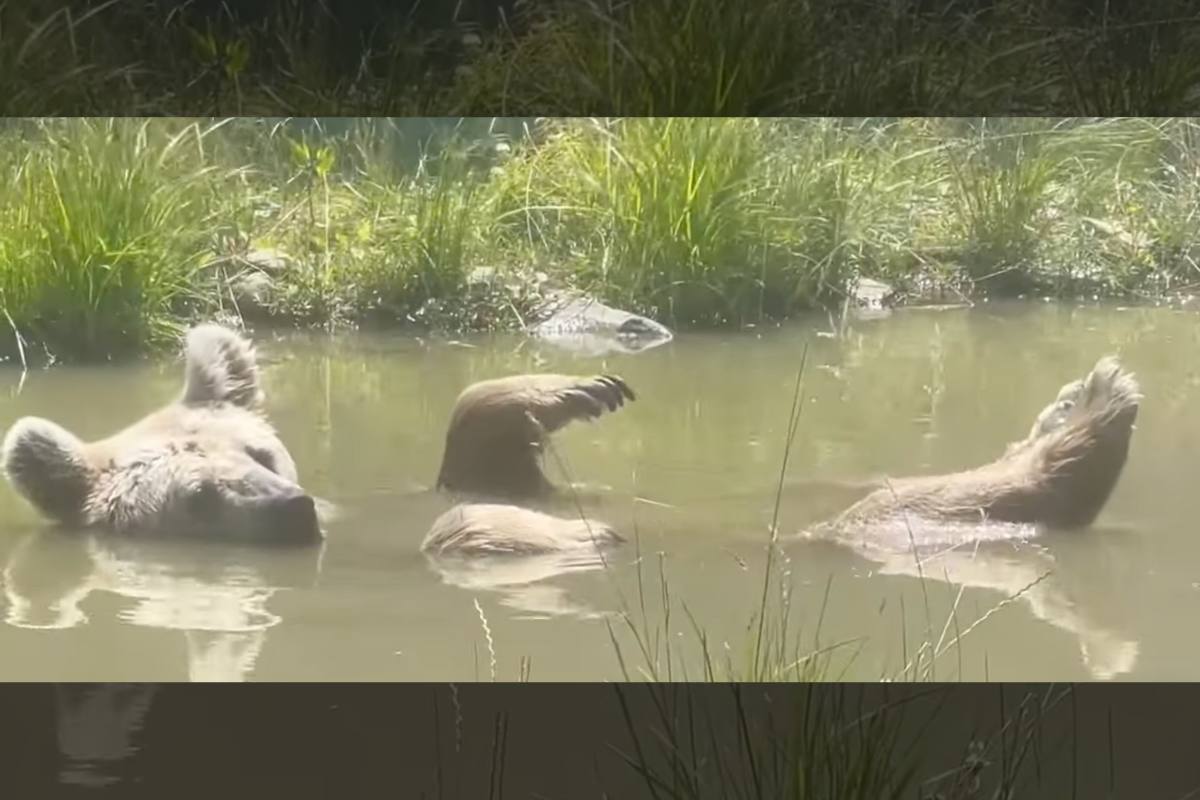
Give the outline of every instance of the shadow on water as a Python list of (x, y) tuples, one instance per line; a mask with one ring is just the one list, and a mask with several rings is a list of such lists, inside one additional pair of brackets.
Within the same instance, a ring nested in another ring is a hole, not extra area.
[[(1176, 620), (1200, 607), (1192, 480), (1200, 423), (1192, 412), (1200, 371), (1187, 366), (1200, 340), (1193, 316), (1167, 310), (1013, 304), (932, 313), (900, 312), (819, 337), (824, 320), (747, 333), (681, 333), (670, 344), (636, 353), (581, 354), (521, 336), (474, 337), (454, 342), (392, 334), (257, 334), (270, 415), (296, 459), (305, 488), (338, 505), (323, 552), (295, 553), (50, 536), (6, 486), (0, 490), (0, 556), (5, 564), (0, 648), (11, 654), (0, 670), (6, 679), (71, 677), (76, 662), (89, 676), (290, 680), (462, 680), (480, 676), (479, 652), (494, 645), (503, 671), (528, 656), (539, 679), (595, 680), (613, 676), (617, 667), (602, 620), (637, 591), (634, 548), (614, 550), (607, 565), (576, 556), (465, 562), (424, 557), (418, 545), (450, 500), (431, 491), (453, 398), (471, 382), (521, 371), (616, 372), (638, 391), (638, 402), (591, 425), (575, 425), (554, 438), (566, 471), (551, 463), (546, 472), (557, 482), (581, 481), (594, 488), (582, 509), (638, 542), (642, 556), (663, 553), (673, 596), (682, 599), (713, 641), (740, 642), (760, 594), (764, 549), (800, 351), (809, 346), (804, 408), (790, 461), (779, 521), (795, 533), (844, 509), (872, 478), (955, 471), (989, 461), (1025, 431), (1062, 382), (1114, 352), (1138, 375), (1146, 394), (1126, 471), (1096, 527), (1076, 535), (955, 548), (915, 561), (910, 550), (861, 552), (800, 541), (787, 544), (795, 607), (812, 621), (833, 578), (822, 636), (868, 642), (847, 678), (870, 680), (903, 672), (914, 642), (959, 639), (960, 647), (942, 657), (969, 678), (1063, 680), (1086, 678), (1187, 679), (1200, 656), (1200, 642), (1179, 634)], [(175, 396), (178, 364), (142, 363), (32, 373), (5, 404), (1, 425), (27, 413), (62, 420), (84, 437), (105, 434)], [(178, 633), (189, 643), (185, 671), (178, 666)]]

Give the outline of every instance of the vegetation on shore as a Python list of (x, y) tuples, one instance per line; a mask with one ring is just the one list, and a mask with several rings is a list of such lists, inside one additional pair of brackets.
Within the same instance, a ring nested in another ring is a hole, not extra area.
[(0, 196), (0, 352), (19, 358), (95, 359), (154, 347), (194, 316), (258, 314), (302, 324), (403, 323), (462, 329), (519, 325), (549, 287), (572, 286), (677, 327), (761, 324), (826, 304), (840, 305), (855, 276), (879, 278), (917, 296), (1105, 296), (1161, 298), (1199, 283), (1196, 200), (1200, 193), (1200, 127), (1193, 119), (742, 118), (335, 120), (85, 118), (7, 121), (0, 129), (0, 172), (11, 190)]
[(309, 4), (295, 0), (262, 0), (234, 5), (213, 0), (27, 0), (0, 6), (0, 107), (6, 115), (182, 114), (225, 116), (284, 114), (417, 116), (535, 114), (756, 116), (833, 114), (1058, 114), (1138, 116), (1193, 113), (1200, 103), (1195, 87), (1200, 61), (1200, 19), (1188, 0), (1095, 4), (1046, 0), (916, 0), (900, 3), (848, 2), (835, 5), (749, 0), (732, 5), (708, 0), (563, 0), (432, 3)]

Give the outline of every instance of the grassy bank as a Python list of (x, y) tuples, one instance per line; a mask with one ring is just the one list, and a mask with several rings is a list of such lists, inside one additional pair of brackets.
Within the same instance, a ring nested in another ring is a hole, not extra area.
[(222, 115), (290, 114), (355, 115), (553, 114), (738, 116), (879, 113), (895, 114), (1062, 113), (1093, 115), (1187, 114), (1196, 111), (1200, 29), (1195, 10), (1186, 0), (1096, 5), (1058, 0), (916, 0), (904, 3), (851, 2), (832, 7), (781, 0), (749, 0), (733, 5), (706, 0), (544, 0), (540, 2), (377, 3), (354, 8), (278, 0), (223, 5), (212, 0), (73, 0), (67, 4), (30, 0), (0, 6), (0, 105), (6, 115), (171, 114)]
[(414, 121), (97, 119), (10, 120), (0, 127), (0, 171), (11, 190), (0, 197), (0, 303), (5, 315), (0, 347), (9, 356), (85, 359), (139, 351), (170, 340), (177, 326), (196, 316), (256, 314), (302, 324), (401, 323), (464, 329), (516, 325), (526, 318), (548, 286), (572, 286), (678, 327), (756, 324), (841, 300), (853, 276), (881, 278), (913, 294), (1161, 297), (1198, 283), (1196, 198), (1200, 195), (1200, 125), (1189, 119), (626, 119)]

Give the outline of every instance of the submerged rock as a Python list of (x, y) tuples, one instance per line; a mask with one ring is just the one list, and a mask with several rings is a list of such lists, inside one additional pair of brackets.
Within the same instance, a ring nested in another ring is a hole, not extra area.
[(647, 317), (614, 308), (586, 295), (563, 292), (552, 295), (536, 312), (537, 321), (527, 326), (527, 332), (534, 337), (574, 351), (589, 355), (601, 355), (614, 352), (635, 353), (668, 343), (673, 339), (673, 333), (665, 326)]
[(895, 289), (890, 285), (876, 280), (865, 278), (860, 278), (852, 285), (848, 300), (851, 312), (856, 318), (863, 319), (881, 318), (891, 315), (892, 306), (898, 295)]
[(295, 262), (285, 253), (272, 249), (259, 249), (235, 256), (231, 262), (236, 271), (229, 277), (228, 286), (232, 297), (242, 314), (257, 314), (267, 312), (277, 300), (277, 283), (283, 274), (293, 269)]
[(256, 249), (239, 256), (237, 260), (254, 269), (271, 274), (277, 275), (290, 270), (294, 268), (294, 262), (292, 258), (282, 251), (275, 249)]
[(262, 311), (270, 307), (275, 297), (275, 280), (268, 274), (257, 271), (248, 271), (239, 274), (229, 280), (230, 291), (236, 304), (244, 313)]

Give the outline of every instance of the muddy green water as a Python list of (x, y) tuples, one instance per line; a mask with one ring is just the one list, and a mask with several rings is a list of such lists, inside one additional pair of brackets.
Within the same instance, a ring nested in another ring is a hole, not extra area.
[[(953, 553), (917, 573), (911, 557), (876, 564), (846, 551), (799, 541), (786, 545), (795, 621), (810, 644), (822, 605), (821, 644), (849, 640), (837, 677), (870, 680), (899, 673), (923, 641), (943, 641), (935, 677), (1004, 680), (1196, 680), (1200, 641), (1192, 623), (1200, 608), (1199, 492), (1198, 317), (1181, 311), (1016, 304), (944, 311), (908, 311), (852, 325), (841, 339), (824, 336), (823, 319), (760, 332), (681, 335), (668, 345), (634, 355), (583, 357), (517, 336), (426, 341), (402, 334), (258, 334), (270, 414), (291, 449), (307, 488), (340, 508), (322, 548), (287, 552), (209, 544), (159, 544), (50, 533), (6, 485), (0, 490), (0, 680), (487, 680), (516, 679), (526, 658), (532, 680), (620, 680), (621, 672), (605, 620), (613, 622), (631, 670), (645, 663), (622, 623), (611, 616), (626, 601), (640, 620), (634, 547), (616, 552), (608, 569), (562, 569), (552, 561), (519, 562), (471, 570), (437, 569), (418, 552), (419, 540), (447, 502), (431, 492), (452, 400), (471, 381), (518, 371), (619, 372), (639, 391), (639, 401), (595, 423), (568, 428), (555, 442), (571, 476), (603, 494), (593, 513), (631, 535), (638, 530), (649, 624), (661, 629), (659, 564), (675, 604), (668, 631), (676, 677), (681, 663), (697, 664), (698, 642), (683, 605), (703, 628), (713, 650), (740, 660), (762, 589), (764, 550), (800, 353), (808, 345), (804, 411), (792, 451), (780, 516), (785, 534), (840, 510), (847, 495), (821, 483), (954, 470), (988, 461), (1019, 436), (1065, 381), (1083, 375), (1102, 353), (1119, 353), (1146, 391), (1128, 467), (1095, 528), (1028, 544)], [(26, 376), (0, 371), (0, 426), (28, 413), (51, 417), (86, 438), (104, 435), (173, 398), (180, 386), (180, 364), (166, 361), (47, 370)]]

